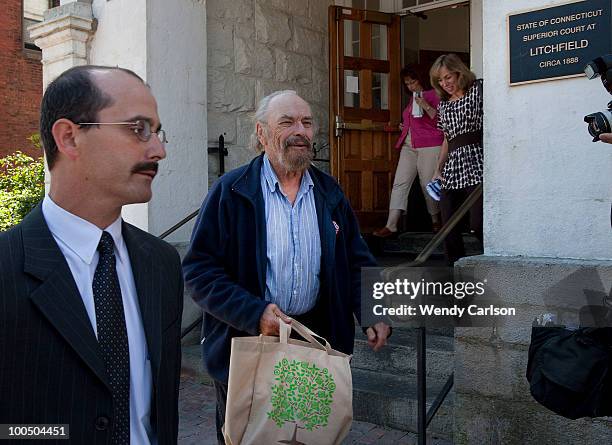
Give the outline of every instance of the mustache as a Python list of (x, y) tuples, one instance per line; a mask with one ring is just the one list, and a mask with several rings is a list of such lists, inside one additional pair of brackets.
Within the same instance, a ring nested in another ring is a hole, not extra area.
[(300, 136), (290, 136), (290, 137), (286, 139), (283, 145), (283, 149), (287, 149), (288, 146), (293, 145), (305, 145), (309, 148), (312, 148), (312, 142), (308, 139), (306, 137)]
[(132, 173), (138, 173), (144, 171), (153, 171), (157, 173), (159, 166), (157, 162), (144, 162), (135, 165), (132, 170)]

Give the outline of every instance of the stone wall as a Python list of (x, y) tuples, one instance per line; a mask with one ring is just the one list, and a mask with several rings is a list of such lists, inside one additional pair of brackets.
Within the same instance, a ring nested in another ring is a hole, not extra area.
[[(208, 70), (208, 137), (210, 146), (216, 145), (219, 135), (225, 132), (225, 139), (229, 154), (225, 161), (226, 172), (249, 161), (256, 154), (248, 147), (253, 127), (251, 117), (259, 100), (271, 92), (282, 89), (294, 89), (311, 105), (320, 130), (315, 138), (317, 145), (327, 141), (328, 127), (328, 59), (327, 10), (332, 1), (326, 0), (238, 0), (230, 2), (219, 0), (209, 0), (206, 4), (207, 8)], [(213, 182), (218, 176), (218, 156), (212, 153), (209, 159), (209, 183)]]
[(608, 443), (612, 434), (612, 423), (609, 418), (569, 420), (557, 415), (538, 404), (530, 395), (528, 381), (525, 377), (532, 322), (537, 315), (547, 312), (555, 312), (560, 323), (567, 325), (578, 325), (578, 308), (588, 304), (601, 304), (603, 296), (608, 294), (612, 280), (612, 262), (533, 258), (480, 256), (462, 259), (457, 265), (458, 272), (474, 270), (476, 280), (486, 280), (488, 289), (492, 289), (506, 306), (517, 307), (517, 317), (511, 319), (494, 333), (492, 328), (464, 328), (455, 330), (454, 414), (455, 418), (454, 443), (458, 445), (471, 444), (491, 445), (502, 444), (585, 444)]

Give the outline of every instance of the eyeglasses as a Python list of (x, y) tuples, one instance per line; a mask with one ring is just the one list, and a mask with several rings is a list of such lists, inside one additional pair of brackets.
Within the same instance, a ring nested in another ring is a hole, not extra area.
[(111, 125), (128, 126), (129, 129), (133, 131), (140, 140), (144, 142), (148, 142), (153, 134), (155, 134), (161, 143), (165, 145), (167, 142), (165, 130), (160, 129), (156, 132), (151, 130), (151, 123), (146, 120), (137, 120), (132, 122), (114, 122), (110, 123), (92, 122), (78, 123), (76, 124), (81, 126), (104, 125)]

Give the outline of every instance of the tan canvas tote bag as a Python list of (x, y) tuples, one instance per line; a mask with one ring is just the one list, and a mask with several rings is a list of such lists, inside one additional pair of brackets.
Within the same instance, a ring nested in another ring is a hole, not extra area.
[[(295, 320), (289, 325), (280, 320), (280, 336), (237, 337), (232, 339), (224, 435), (227, 445), (267, 445), (280, 443), (284, 444), (325, 445), (340, 444), (349, 431), (352, 423), (352, 379), (350, 367), (350, 356), (332, 349), (327, 341), (320, 337), (323, 343), (317, 341), (313, 332)], [(292, 328), (308, 341), (289, 339)]]

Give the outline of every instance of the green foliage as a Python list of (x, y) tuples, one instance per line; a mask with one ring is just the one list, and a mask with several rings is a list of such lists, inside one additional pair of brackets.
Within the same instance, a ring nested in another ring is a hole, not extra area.
[[(4, 231), (17, 224), (29, 213), (44, 196), (44, 162), (42, 157), (34, 159), (17, 150), (16, 153), (0, 159), (0, 231)], [(37, 134), (28, 139), (36, 146), (40, 148), (40, 140)]]
[(34, 147), (42, 151), (42, 145), (40, 135), (39, 133), (35, 133), (28, 138), (27, 139), (31, 142)]
[(304, 428), (310, 431), (317, 427), (327, 426), (334, 392), (336, 388), (333, 377), (326, 368), (320, 369), (316, 365), (303, 361), (293, 360), (289, 361), (285, 358), (275, 365), (274, 371), (275, 379), (278, 383), (272, 387), (272, 396), (271, 400), (272, 410), (267, 413), (269, 418), (273, 420), (280, 429), (286, 422), (300, 422)]

